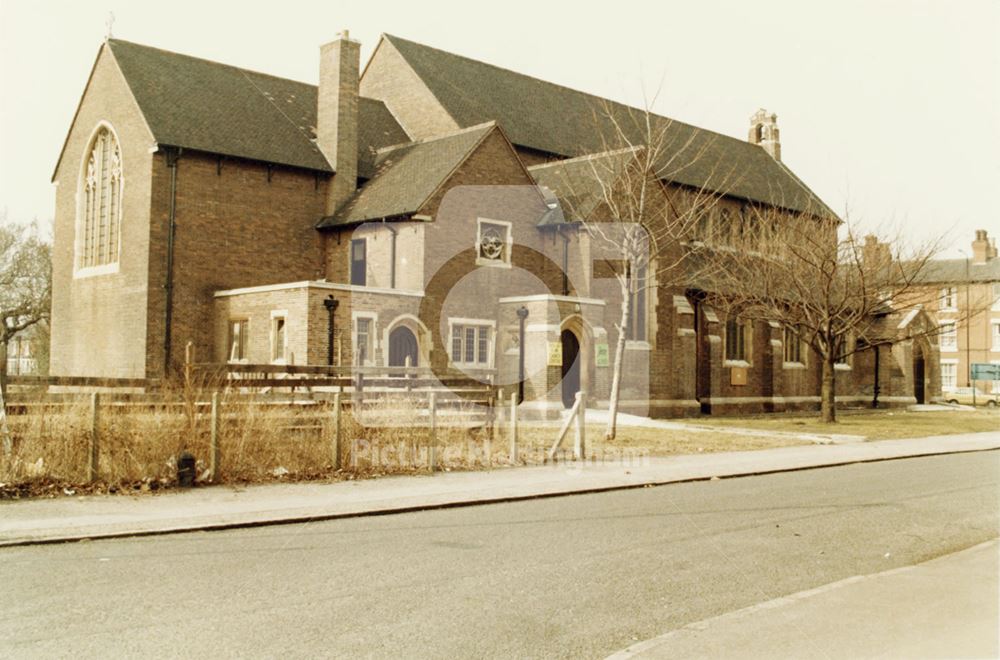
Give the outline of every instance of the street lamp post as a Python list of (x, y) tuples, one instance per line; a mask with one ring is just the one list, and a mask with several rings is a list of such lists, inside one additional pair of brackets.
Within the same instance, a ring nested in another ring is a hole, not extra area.
[(528, 308), (522, 306), (516, 311), (519, 321), (519, 357), (518, 380), (518, 403), (523, 402), (524, 398), (525, 364), (525, 321), (529, 314)]
[(335, 322), (335, 312), (340, 302), (331, 295), (324, 302), (324, 306), (328, 313), (328, 347), (327, 356), (328, 366), (334, 366)]

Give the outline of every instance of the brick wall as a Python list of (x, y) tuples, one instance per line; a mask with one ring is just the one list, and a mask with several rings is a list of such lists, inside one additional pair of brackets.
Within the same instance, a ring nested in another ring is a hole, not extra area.
[[(152, 137), (108, 48), (103, 46), (67, 137), (53, 180), (57, 185), (54, 223), (51, 355), (51, 374), (61, 376), (143, 377), (146, 373), (146, 338), (150, 204), (150, 181)], [(75, 242), (81, 179), (94, 134), (100, 122), (107, 122), (117, 136), (121, 150), (123, 172), (121, 238), (121, 251), (118, 269), (115, 273), (78, 278), (74, 277)]]

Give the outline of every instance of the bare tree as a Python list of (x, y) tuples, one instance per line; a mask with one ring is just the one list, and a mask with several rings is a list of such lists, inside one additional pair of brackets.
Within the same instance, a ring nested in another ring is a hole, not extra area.
[[(620, 305), (610, 391), (608, 424), (605, 438), (615, 439), (626, 344), (635, 327), (635, 301), (654, 291), (684, 290), (688, 283), (716, 265), (713, 260), (693, 258), (711, 241), (708, 234), (715, 227), (704, 221), (719, 203), (732, 176), (722, 161), (704, 162), (713, 137), (686, 130), (676, 130), (673, 121), (646, 110), (629, 109), (607, 102), (594, 113), (603, 148), (599, 153), (557, 165), (563, 173), (554, 186), (569, 219), (576, 222), (598, 245), (598, 252), (610, 256), (604, 261), (619, 286)], [(700, 163), (702, 186), (672, 186), (677, 173)]]
[(7, 376), (7, 357), (8, 345), (17, 334), (49, 318), (51, 298), (51, 245), (39, 238), (36, 224), (26, 227), (7, 222), (5, 214), (0, 220), (0, 416), (5, 411)]
[[(850, 222), (842, 222), (831, 214), (791, 214), (773, 209), (756, 209), (745, 225), (732, 232), (711, 254), (722, 266), (714, 270), (708, 297), (732, 319), (780, 322), (790, 335), (809, 347), (822, 363), (821, 417), (824, 422), (836, 422), (836, 365), (857, 351), (894, 340), (884, 319), (919, 310), (927, 301), (923, 280), (929, 262), (940, 251), (941, 239), (911, 244), (900, 235), (862, 236)], [(938, 333), (938, 327), (914, 333), (910, 337)]]

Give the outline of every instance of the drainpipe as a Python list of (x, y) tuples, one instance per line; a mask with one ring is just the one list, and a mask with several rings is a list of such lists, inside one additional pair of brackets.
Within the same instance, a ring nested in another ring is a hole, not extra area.
[(327, 360), (328, 366), (334, 366), (335, 324), (335, 311), (340, 303), (331, 295), (324, 301), (324, 306), (328, 313), (328, 343)]
[(168, 224), (166, 264), (164, 287), (165, 296), (164, 329), (163, 374), (165, 378), (169, 374), (171, 359), (172, 312), (173, 290), (173, 272), (176, 219), (177, 167), (177, 162), (182, 152), (182, 148), (165, 147), (166, 162), (170, 171)]
[(391, 234), (390, 278), (390, 288), (396, 288), (396, 259), (397, 237), (398, 231), (390, 224), (386, 224)]
[(568, 266), (569, 258), (569, 247), (570, 239), (568, 235), (560, 231), (563, 238), (562, 289), (562, 295), (569, 296)]

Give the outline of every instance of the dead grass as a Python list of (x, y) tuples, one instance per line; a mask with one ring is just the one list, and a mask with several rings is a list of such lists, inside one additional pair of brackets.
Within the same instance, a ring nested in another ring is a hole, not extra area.
[(1000, 431), (1000, 411), (977, 410), (972, 411), (910, 412), (902, 410), (844, 414), (839, 416), (839, 421), (834, 424), (824, 424), (813, 414), (806, 416), (789, 416), (785, 415), (723, 418), (705, 418), (695, 421), (699, 425), (716, 426), (720, 428), (737, 427), (771, 431), (824, 434), (846, 434), (863, 436), (870, 440), (899, 439), (977, 432)]

